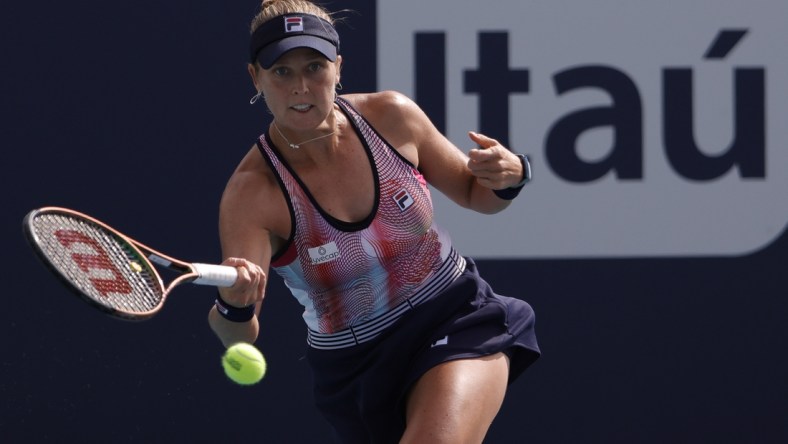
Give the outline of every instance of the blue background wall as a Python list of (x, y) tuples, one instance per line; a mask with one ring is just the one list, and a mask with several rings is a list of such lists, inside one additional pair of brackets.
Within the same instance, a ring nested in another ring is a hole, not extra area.
[[(262, 320), (263, 330), (257, 344), (269, 358), (269, 376), (253, 388), (238, 388), (224, 378), (219, 362), (222, 349), (204, 321), (214, 295), (211, 289), (192, 287), (175, 292), (159, 315), (143, 324), (122, 322), (103, 316), (71, 296), (41, 266), (23, 241), (20, 221), (31, 208), (47, 205), (67, 206), (89, 213), (141, 240), (178, 257), (210, 262), (219, 259), (215, 214), (224, 182), (268, 121), (263, 108), (247, 105), (253, 90), (245, 69), (248, 22), (258, 2), (106, 1), (60, 2), (5, 2), (0, 13), (0, 142), (2, 146), (2, 236), (7, 277), (0, 319), (0, 442), (174, 442), (233, 441), (253, 437), (265, 442), (323, 443), (328, 427), (312, 408), (309, 371), (304, 360), (304, 332), (299, 309), (277, 279), (272, 279)], [(788, 239), (786, 235), (754, 255), (734, 258), (480, 261), (480, 268), (500, 293), (526, 298), (536, 308), (543, 358), (513, 386), (487, 441), (493, 443), (542, 442), (784, 442), (788, 441), (787, 271)], [(340, 31), (343, 36), (345, 92), (367, 91), (375, 89), (374, 2), (334, 1), (333, 9), (351, 8), (358, 12)]]

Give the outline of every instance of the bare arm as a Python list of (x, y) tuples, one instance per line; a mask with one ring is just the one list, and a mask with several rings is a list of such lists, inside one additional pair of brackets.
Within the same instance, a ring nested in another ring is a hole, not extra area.
[(255, 172), (248, 159), (256, 154), (252, 151), (231, 178), (224, 193), (220, 207), (219, 228), (224, 265), (235, 266), (238, 270), (239, 275), (237, 283), (229, 288), (223, 288), (218, 291), (227, 305), (239, 308), (255, 304), (255, 315), (247, 322), (233, 322), (223, 317), (214, 305), (211, 309), (208, 316), (209, 325), (224, 345), (228, 346), (240, 341), (254, 343), (259, 333), (258, 315), (264, 298), (272, 248), (264, 208), (270, 203), (265, 201), (264, 196), (269, 195), (266, 182), (259, 172)]

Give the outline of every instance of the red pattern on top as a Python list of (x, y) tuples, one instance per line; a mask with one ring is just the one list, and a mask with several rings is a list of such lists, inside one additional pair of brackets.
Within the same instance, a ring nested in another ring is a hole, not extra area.
[[(428, 187), (422, 175), (384, 140), (377, 133), (350, 105), (340, 99), (338, 103), (359, 131), (366, 150), (371, 153), (378, 176), (379, 191), (374, 212), (366, 221), (354, 224), (337, 221), (323, 212), (265, 135), (260, 137), (259, 147), (281, 180), (294, 215), (294, 234), (285, 251), (272, 262), (273, 269), (281, 275), (293, 294), (305, 308), (304, 318), (309, 328), (321, 333), (336, 332), (383, 313), (411, 296), (442, 264), (448, 251), (448, 238), (434, 226), (432, 204)], [(403, 211), (394, 196), (405, 191), (410, 197)], [(318, 259), (321, 246), (326, 260)]]

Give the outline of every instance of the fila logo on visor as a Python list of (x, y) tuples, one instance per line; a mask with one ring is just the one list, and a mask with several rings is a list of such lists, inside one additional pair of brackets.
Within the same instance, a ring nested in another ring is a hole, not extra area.
[(304, 30), (303, 21), (303, 17), (285, 17), (285, 32), (303, 32)]

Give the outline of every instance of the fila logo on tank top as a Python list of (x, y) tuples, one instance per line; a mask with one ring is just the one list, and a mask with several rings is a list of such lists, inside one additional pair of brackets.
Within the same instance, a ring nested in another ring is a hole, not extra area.
[(372, 213), (362, 221), (354, 223), (338, 220), (325, 212), (279, 153), (267, 134), (260, 135), (258, 148), (275, 173), (284, 191), (291, 215), (293, 229), (286, 246), (272, 258), (272, 266), (304, 308), (303, 316), (308, 328), (310, 345), (320, 348), (337, 348), (349, 346), (370, 339), (384, 327), (396, 321), (402, 311), (430, 298), (454, 280), (464, 270), (464, 260), (453, 250), (449, 236), (434, 224), (431, 198), (427, 184), (418, 170), (387, 143), (349, 103), (340, 98), (336, 102), (348, 118), (362, 142), (371, 162), (376, 192)]

